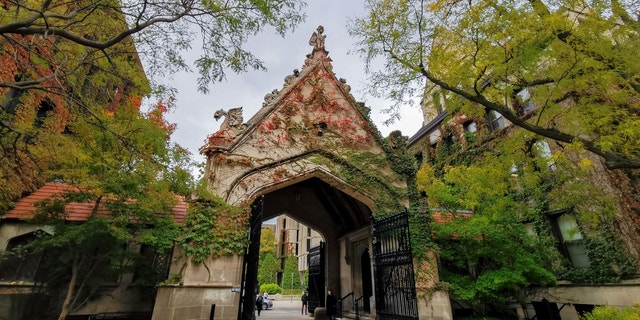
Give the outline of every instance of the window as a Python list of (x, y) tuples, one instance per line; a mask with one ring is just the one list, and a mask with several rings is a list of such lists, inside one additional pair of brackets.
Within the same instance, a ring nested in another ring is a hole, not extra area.
[(535, 110), (535, 106), (531, 100), (531, 97), (529, 91), (525, 88), (516, 94), (519, 101), (519, 106), (517, 106), (517, 111), (522, 115), (529, 113), (534, 110)]
[(547, 141), (540, 140), (535, 143), (534, 146), (536, 149), (537, 153), (540, 157), (548, 160), (547, 164), (549, 169), (553, 171), (554, 170), (556, 169), (554, 162), (552, 158), (552, 153), (549, 145)]
[(463, 124), (463, 128), (465, 132), (474, 133), (476, 132), (476, 123), (473, 121), (468, 121)]
[(44, 232), (40, 230), (30, 233), (21, 235), (10, 239), (7, 246), (6, 250), (3, 255), (0, 265), (0, 281), (34, 281), (40, 263), (42, 259), (42, 254), (30, 252), (24, 249), (24, 246), (32, 242)]
[[(20, 100), (25, 91), (23, 89), (15, 88), (9, 88), (9, 90), (5, 96), (3, 102), (2, 100), (1, 107), (9, 114), (15, 114), (19, 104), (20, 104)], [(13, 79), (17, 82), (21, 81), (22, 75), (16, 75)]]
[(490, 131), (494, 131), (499, 129), (505, 127), (505, 121), (502, 115), (499, 113), (493, 110), (489, 110), (488, 114), (487, 112), (487, 116), (488, 126)]
[(463, 122), (463, 127), (465, 138), (467, 142), (472, 143), (476, 141), (476, 123), (473, 121), (468, 121), (464, 123)]
[(54, 109), (54, 105), (48, 100), (46, 99), (41, 102), (39, 107), (37, 110), (36, 119), (35, 117), (34, 125), (39, 128), (45, 127), (44, 126), (44, 124), (47, 117)]
[(566, 212), (563, 212), (550, 217), (552, 224), (554, 235), (559, 242), (559, 250), (570, 260), (574, 267), (579, 268), (584, 268), (589, 267), (590, 262), (585, 250), (584, 239), (575, 218)]
[(168, 252), (160, 253), (148, 245), (142, 245), (140, 249), (140, 254), (141, 260), (133, 275), (133, 283), (142, 279), (142, 284), (151, 285), (155, 285), (163, 280), (168, 278), (169, 274), (172, 252), (169, 250)]
[(537, 234), (535, 226), (533, 222), (528, 222), (524, 223), (524, 226), (527, 231), (527, 234), (532, 236), (536, 236)]

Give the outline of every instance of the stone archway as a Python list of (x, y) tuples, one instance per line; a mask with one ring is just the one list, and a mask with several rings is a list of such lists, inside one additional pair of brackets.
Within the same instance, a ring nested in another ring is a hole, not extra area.
[[(209, 190), (229, 204), (236, 206), (248, 205), (260, 197), (263, 201), (263, 218), (267, 219), (285, 212), (323, 234), (327, 252), (326, 271), (327, 275), (326, 286), (333, 288), (337, 296), (353, 291), (363, 296), (363, 253), (371, 252), (370, 217), (394, 213), (409, 207), (406, 178), (395, 172), (389, 154), (394, 147), (385, 144), (368, 117), (368, 110), (356, 102), (344, 80), (336, 78), (323, 43), (316, 43), (301, 69), (286, 77), (283, 88), (266, 95), (262, 108), (247, 122), (243, 121), (242, 108), (216, 112), (218, 117), (226, 116), (219, 130), (208, 137), (206, 144), (201, 150), (207, 157), (205, 176)], [(238, 289), (242, 287), (243, 258), (240, 254), (209, 259), (200, 265), (184, 260), (171, 271), (182, 274), (182, 283), (178, 286), (160, 287), (153, 315), (154, 320), (173, 319), (233, 319), (237, 317), (240, 300)], [(370, 312), (375, 313), (375, 303), (369, 303)], [(315, 34), (315, 39), (325, 39), (322, 35)]]

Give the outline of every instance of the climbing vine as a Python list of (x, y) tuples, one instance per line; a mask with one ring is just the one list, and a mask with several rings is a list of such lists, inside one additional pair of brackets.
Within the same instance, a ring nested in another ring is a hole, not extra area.
[(178, 240), (178, 244), (183, 250), (183, 255), (191, 258), (193, 262), (200, 263), (209, 258), (243, 253), (248, 245), (248, 223), (250, 215), (250, 207), (236, 207), (228, 204), (219, 197), (205, 193), (199, 198), (190, 202), (188, 210), (183, 234)]

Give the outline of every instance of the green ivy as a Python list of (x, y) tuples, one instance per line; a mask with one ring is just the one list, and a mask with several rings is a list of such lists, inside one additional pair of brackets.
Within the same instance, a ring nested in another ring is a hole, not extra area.
[(600, 235), (591, 235), (584, 240), (585, 247), (590, 263), (589, 267), (585, 268), (572, 268), (566, 271), (561, 277), (576, 283), (587, 283), (591, 284), (598, 283), (606, 283), (619, 282), (624, 276), (633, 275), (635, 271), (634, 265), (624, 250), (621, 242), (612, 236), (610, 232), (604, 232)]
[(205, 193), (204, 197), (191, 201), (187, 213), (183, 235), (178, 240), (178, 244), (182, 247), (184, 255), (190, 257), (193, 262), (200, 263), (207, 259), (227, 255), (240, 254), (244, 252), (248, 245), (248, 224), (250, 213), (249, 208), (240, 208), (228, 204), (219, 197)]

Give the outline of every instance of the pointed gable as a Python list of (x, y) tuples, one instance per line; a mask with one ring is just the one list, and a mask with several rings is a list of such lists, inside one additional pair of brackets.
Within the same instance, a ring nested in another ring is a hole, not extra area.
[[(349, 93), (350, 88), (344, 79), (338, 79), (333, 72), (332, 62), (323, 46), (316, 43), (312, 53), (308, 55), (301, 70), (294, 70), (293, 74), (286, 77), (283, 88), (267, 94), (262, 107), (250, 120), (240, 126), (232, 127), (224, 126), (217, 132), (209, 136), (206, 144), (201, 150), (205, 155), (220, 150), (236, 150), (240, 144), (250, 143), (257, 149), (263, 151), (273, 150), (274, 147), (291, 147), (305, 150), (325, 147), (336, 143), (355, 148), (366, 148), (374, 144), (373, 134), (376, 130), (367, 118), (361, 113), (355, 100)], [(321, 32), (315, 32), (311, 39), (324, 39)]]
[[(256, 190), (280, 183), (291, 183), (295, 180), (315, 175), (333, 176), (336, 181), (343, 180), (338, 171), (345, 171), (344, 166), (369, 172), (375, 177), (368, 180), (379, 179), (378, 184), (394, 184), (399, 188), (406, 188), (406, 183), (390, 168), (375, 128), (353, 97), (345, 80), (336, 78), (328, 53), (325, 49), (323, 31), (320, 26), (309, 41), (314, 50), (307, 57), (301, 69), (286, 77), (283, 87), (266, 95), (262, 108), (245, 123), (231, 127), (226, 126), (210, 136), (201, 151), (207, 156), (207, 174), (210, 189), (224, 198), (234, 198), (231, 203), (250, 197)], [(353, 185), (354, 192), (364, 192), (364, 188)], [(352, 163), (355, 158), (359, 163)], [(362, 176), (366, 175), (359, 173), (353, 173)]]

